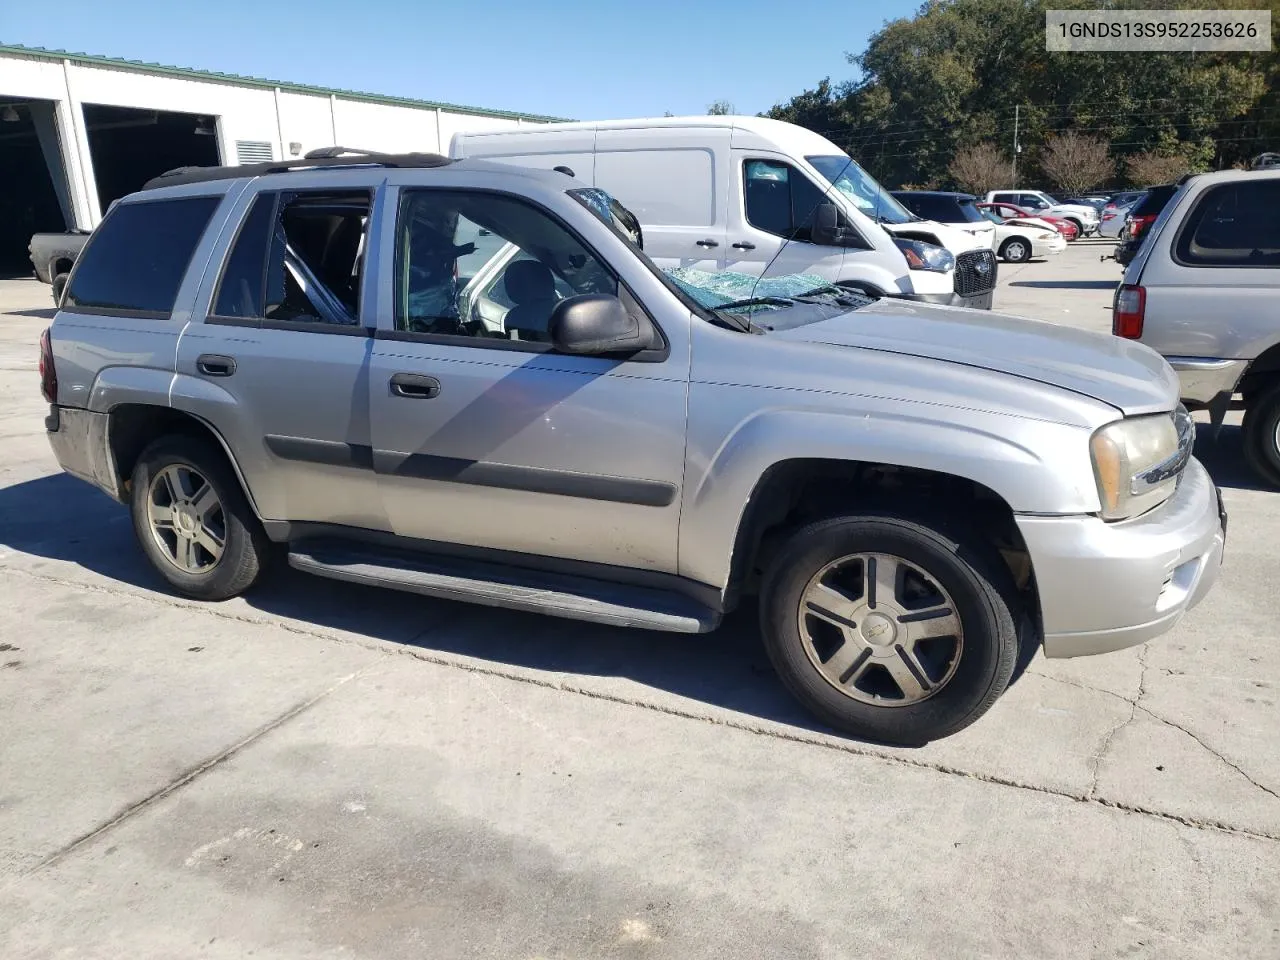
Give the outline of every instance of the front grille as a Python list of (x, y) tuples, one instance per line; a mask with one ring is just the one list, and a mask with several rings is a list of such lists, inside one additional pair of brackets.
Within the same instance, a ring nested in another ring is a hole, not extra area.
[(954, 289), (956, 294), (966, 297), (982, 294), (992, 290), (996, 284), (997, 274), (997, 261), (994, 253), (989, 250), (973, 250), (957, 254), (954, 277)]

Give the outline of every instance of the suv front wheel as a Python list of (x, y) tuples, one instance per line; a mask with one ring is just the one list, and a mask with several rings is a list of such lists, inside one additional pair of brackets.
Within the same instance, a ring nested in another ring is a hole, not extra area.
[(171, 436), (155, 441), (143, 451), (135, 467), (131, 485), (131, 513), (136, 537), (151, 563), (171, 586), (185, 595), (204, 600), (224, 600), (246, 591), (258, 578), (268, 558), (269, 543), (223, 453), (210, 442), (186, 436)]
[(976, 544), (964, 544), (927, 525), (887, 516), (858, 516), (819, 521), (796, 532), (773, 559), (762, 586), (761, 609), (765, 648), (784, 683), (814, 714), (834, 727), (861, 738), (890, 744), (917, 745), (957, 732), (983, 715), (1007, 687), (1019, 656), (1012, 583), (997, 554)]

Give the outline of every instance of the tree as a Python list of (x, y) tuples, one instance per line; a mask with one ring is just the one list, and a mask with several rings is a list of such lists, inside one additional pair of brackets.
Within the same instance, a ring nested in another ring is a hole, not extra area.
[(1185, 156), (1179, 153), (1167, 154), (1152, 150), (1132, 155), (1125, 160), (1125, 167), (1128, 178), (1135, 186), (1147, 186), (1174, 182), (1191, 169), (1191, 163)]
[[(1280, 57), (1274, 52), (1159, 52), (1132, 54), (1047, 52), (1044, 39), (1045, 9), (1098, 9), (1097, 0), (923, 0), (913, 17), (889, 21), (870, 38), (864, 51), (848, 56), (857, 81), (826, 80), (774, 106), (767, 115), (821, 132), (887, 185), (947, 178), (949, 167), (964, 148), (983, 142), (1011, 150), (1016, 109), (1019, 141), (1028, 148), (1019, 161), (1019, 176), (1040, 180), (1036, 156), (1048, 139), (1070, 129), (1100, 137), (1118, 160), (1144, 152), (1186, 156), (1191, 171), (1220, 168), (1280, 146)], [(1271, 9), (1273, 21), (1280, 20), (1280, 0), (1231, 0), (1220, 6)], [(1192, 8), (1192, 0), (1164, 0), (1166, 7)]]
[(948, 173), (958, 186), (975, 194), (981, 194), (1010, 185), (1011, 165), (1009, 159), (991, 143), (981, 143), (958, 150), (948, 168)]
[(736, 113), (736, 108), (727, 100), (721, 99), (715, 101), (708, 106), (707, 111), (707, 115), (732, 115)]
[(1081, 193), (1107, 181), (1114, 175), (1115, 163), (1109, 154), (1108, 143), (1097, 137), (1080, 134), (1072, 129), (1048, 138), (1041, 152), (1040, 167), (1050, 180), (1065, 191), (1072, 194)]

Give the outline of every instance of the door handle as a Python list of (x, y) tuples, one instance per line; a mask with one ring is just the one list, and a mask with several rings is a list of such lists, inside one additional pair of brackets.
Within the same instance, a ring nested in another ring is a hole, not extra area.
[(394, 395), (409, 399), (429, 399), (438, 396), (441, 388), (438, 380), (430, 376), (408, 373), (396, 373), (390, 379), (390, 391)]
[(696, 245), (707, 248), (713, 248), (718, 246), (718, 241), (711, 239), (700, 239), (702, 240), (695, 241)]
[(233, 375), (236, 369), (236, 361), (232, 357), (210, 354), (204, 354), (197, 357), (196, 366), (199, 372), (207, 376), (216, 377), (227, 377)]
[(731, 246), (735, 249), (747, 251), (756, 249), (756, 245), (750, 242), (736, 242)]

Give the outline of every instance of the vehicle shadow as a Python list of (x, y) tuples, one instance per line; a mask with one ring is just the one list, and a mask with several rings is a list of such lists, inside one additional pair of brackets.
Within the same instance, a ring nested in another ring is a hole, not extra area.
[(1243, 453), (1242, 430), (1239, 425), (1224, 425), (1217, 431), (1208, 423), (1198, 423), (1194, 451), (1194, 455), (1204, 466), (1219, 487), (1247, 490), (1270, 490), (1271, 488), (1259, 481), (1248, 465)]
[(1118, 285), (1118, 281), (1096, 280), (1013, 280), (1007, 286), (1014, 287), (1049, 289), (1065, 289), (1090, 290), (1113, 289)]
[(53, 320), (57, 312), (56, 308), (51, 307), (49, 308), (7, 310), (0, 312), (0, 316), (17, 316), (47, 319)]
[[(242, 601), (261, 613), (413, 647), (551, 674), (622, 678), (665, 693), (805, 729), (829, 732), (795, 702), (775, 675), (762, 646), (753, 607), (735, 612), (718, 631), (705, 635), (684, 635), (625, 629), (438, 600), (314, 577), (296, 572), (282, 563)], [(162, 593), (170, 592), (137, 548), (127, 510), (91, 486), (63, 473), (0, 488), (0, 549), (9, 548), (40, 557), (71, 562), (114, 581)]]

